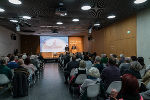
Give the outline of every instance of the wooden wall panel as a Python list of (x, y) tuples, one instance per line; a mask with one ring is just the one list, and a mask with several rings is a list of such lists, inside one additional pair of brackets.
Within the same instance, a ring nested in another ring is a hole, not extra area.
[(39, 36), (27, 35), (21, 35), (20, 39), (21, 43), (21, 53), (37, 54), (40, 53), (40, 37)]
[[(99, 31), (98, 32), (94, 32), (92, 35), (95, 41), (93, 42), (94, 48), (92, 51), (93, 53), (94, 51), (98, 52), (98, 54), (102, 53), (106, 53), (108, 55), (112, 53), (112, 54), (116, 54), (118, 55), (122, 53), (126, 55), (127, 56), (137, 55), (136, 54), (136, 16), (133, 16), (129, 18), (120, 22), (114, 24)], [(105, 42), (100, 42), (100, 40), (102, 40)], [(127, 32), (130, 31), (129, 33)], [(104, 48), (102, 49), (99, 48)]]

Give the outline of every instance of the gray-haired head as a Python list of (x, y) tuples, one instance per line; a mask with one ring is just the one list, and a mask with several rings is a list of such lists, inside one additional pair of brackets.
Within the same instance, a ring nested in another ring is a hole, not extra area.
[(129, 64), (131, 64), (130, 68), (136, 71), (140, 71), (142, 68), (141, 64), (137, 61), (134, 61)]

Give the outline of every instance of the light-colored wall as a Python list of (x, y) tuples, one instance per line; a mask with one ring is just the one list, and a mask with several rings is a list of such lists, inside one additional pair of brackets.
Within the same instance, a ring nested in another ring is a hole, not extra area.
[(16, 40), (11, 40), (10, 34), (11, 36), (12, 32), (13, 34), (14, 32), (8, 29), (1, 26), (0, 27), (0, 56), (5, 56), (9, 53), (14, 53), (14, 49), (16, 49), (20, 50), (20, 40), (18, 39), (20, 39), (19, 35), (16, 34), (17, 38)]
[(144, 57), (146, 65), (149, 65), (150, 63), (150, 58), (149, 60), (150, 56), (150, 9), (147, 9), (147, 10), (140, 12), (137, 16), (137, 55), (140, 56)]

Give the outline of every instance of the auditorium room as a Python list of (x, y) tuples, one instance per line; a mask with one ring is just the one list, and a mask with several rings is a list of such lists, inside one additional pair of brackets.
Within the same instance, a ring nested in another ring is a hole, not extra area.
[(0, 100), (150, 100), (150, 0), (0, 0)]

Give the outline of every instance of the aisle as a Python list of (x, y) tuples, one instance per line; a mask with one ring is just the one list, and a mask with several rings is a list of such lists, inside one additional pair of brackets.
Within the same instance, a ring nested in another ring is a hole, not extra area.
[(64, 86), (64, 81), (62, 75), (64, 75), (60, 73), (58, 68), (58, 64), (54, 63), (50, 64), (46, 64), (46, 66), (44, 70), (44, 73), (42, 77), (38, 83), (37, 83), (35, 87), (31, 88), (29, 91), (29, 96), (21, 98), (15, 99), (14, 99), (10, 96), (8, 96), (0, 97), (0, 100), (70, 100), (72, 99), (71, 96), (68, 91), (65, 85)]

